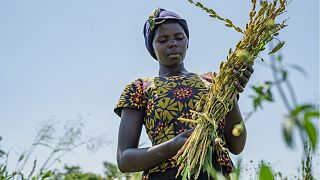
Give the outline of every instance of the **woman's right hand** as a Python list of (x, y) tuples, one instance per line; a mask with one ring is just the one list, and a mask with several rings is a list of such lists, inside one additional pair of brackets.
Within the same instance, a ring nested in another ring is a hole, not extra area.
[(185, 131), (182, 133), (176, 136), (172, 139), (172, 143), (173, 143), (172, 149), (175, 155), (179, 150), (180, 150), (190, 136), (194, 130), (194, 128), (186, 131)]

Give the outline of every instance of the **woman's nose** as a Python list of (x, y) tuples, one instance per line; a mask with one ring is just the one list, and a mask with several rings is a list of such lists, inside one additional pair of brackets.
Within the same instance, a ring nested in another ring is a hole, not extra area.
[(171, 40), (169, 43), (169, 48), (173, 48), (177, 47), (177, 42), (175, 40)]

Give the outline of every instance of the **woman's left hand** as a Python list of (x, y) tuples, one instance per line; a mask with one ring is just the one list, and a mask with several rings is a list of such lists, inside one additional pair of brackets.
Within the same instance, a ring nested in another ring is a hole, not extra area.
[[(239, 93), (243, 92), (245, 87), (249, 80), (251, 76), (254, 71), (254, 68), (253, 70), (252, 65), (247, 65), (249, 64), (244, 63), (243, 67), (240, 69), (240, 67), (239, 65), (235, 65), (233, 72), (235, 75), (237, 79), (234, 83), (234, 84), (236, 88)], [(241, 74), (241, 70), (242, 69), (245, 69), (242, 72)]]

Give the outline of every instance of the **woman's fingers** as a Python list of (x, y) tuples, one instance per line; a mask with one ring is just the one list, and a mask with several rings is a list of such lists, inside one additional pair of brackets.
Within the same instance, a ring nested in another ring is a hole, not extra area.
[(251, 75), (251, 74), (250, 72), (246, 70), (241, 74), (241, 72), (234, 70), (233, 71), (235, 74), (238, 80), (241, 85), (245, 85), (248, 81)]
[(246, 63), (245, 63), (240, 67), (239, 65), (235, 65), (234, 68), (234, 69), (238, 71), (239, 70), (241, 69), (239, 68), (247, 70), (250, 72), (251, 72), (251, 75), (254, 71), (254, 70), (251, 63), (251, 65), (249, 65)]
[(246, 69), (251, 72), (251, 75), (254, 71), (254, 70), (252, 66), (253, 65), (248, 65)]
[(180, 134), (185, 137), (189, 137), (192, 133), (194, 130), (194, 128), (192, 128), (192, 129), (184, 131), (184, 132)]
[(252, 72), (247, 69), (243, 71), (243, 75), (247, 78), (249, 79), (251, 77), (252, 73)]
[(239, 85), (241, 84), (237, 81), (235, 81), (234, 84), (238, 92), (240, 93), (244, 91), (244, 87), (243, 89), (242, 85)]
[(238, 92), (243, 92), (245, 87), (249, 80), (251, 76), (254, 71), (254, 68), (253, 70), (252, 65), (247, 65), (245, 62), (241, 68), (241, 70), (239, 65), (235, 65), (234, 69), (233, 71), (237, 79), (234, 84)]

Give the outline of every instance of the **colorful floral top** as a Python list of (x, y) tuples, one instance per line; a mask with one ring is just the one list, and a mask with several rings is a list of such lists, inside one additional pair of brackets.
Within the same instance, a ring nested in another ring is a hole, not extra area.
[[(193, 124), (178, 121), (177, 118), (182, 117), (191, 119), (192, 113), (191, 115), (190, 110), (194, 110), (196, 104), (201, 99), (202, 95), (206, 94), (213, 78), (211, 73), (199, 74), (191, 74), (184, 76), (161, 77), (147, 78), (140, 78), (127, 85), (122, 93), (119, 101), (114, 110), (120, 117), (122, 108), (130, 108), (139, 110), (144, 112), (144, 125), (149, 138), (154, 146), (167, 141), (181, 133), (192, 128)], [(172, 168), (177, 166), (177, 162), (172, 159), (169, 159), (164, 162), (148, 170), (143, 173), (143, 179), (148, 179), (148, 175), (153, 172), (163, 172), (168, 168)], [(227, 171), (231, 171), (232, 165), (230, 158), (221, 161), (221, 157), (220, 157), (213, 160), (215, 165), (219, 165), (219, 168), (223, 166)], [(223, 134), (224, 122), (220, 122), (218, 133)]]

